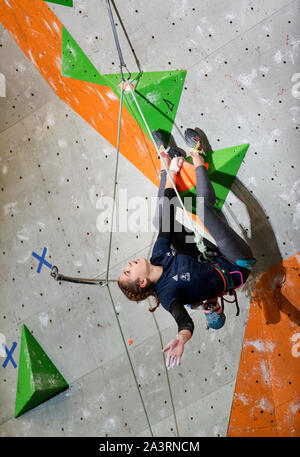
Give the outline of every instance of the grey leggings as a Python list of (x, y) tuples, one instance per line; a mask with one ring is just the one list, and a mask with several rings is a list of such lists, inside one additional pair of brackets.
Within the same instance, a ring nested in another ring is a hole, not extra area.
[[(216, 241), (217, 246), (217, 251), (232, 263), (236, 263), (238, 260), (253, 259), (253, 253), (248, 245), (216, 212), (214, 208), (216, 197), (214, 189), (209, 179), (205, 166), (199, 166), (195, 168), (196, 174), (197, 215), (199, 213), (199, 218), (206, 228)], [(198, 258), (199, 251), (195, 243), (186, 242), (187, 237), (191, 238), (192, 231), (183, 226), (176, 220), (174, 222), (174, 234), (172, 240), (172, 246), (177, 252), (186, 254)], [(153, 221), (154, 226), (158, 229), (159, 213), (159, 206), (162, 204), (167, 175), (166, 170), (162, 170), (160, 184), (158, 192), (158, 202), (156, 208), (156, 212)], [(208, 248), (216, 249), (209, 241), (204, 239), (204, 241)]]

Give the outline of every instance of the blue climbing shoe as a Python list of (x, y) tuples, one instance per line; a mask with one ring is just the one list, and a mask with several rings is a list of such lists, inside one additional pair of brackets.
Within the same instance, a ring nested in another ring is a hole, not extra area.
[(204, 311), (207, 322), (208, 327), (217, 330), (223, 327), (225, 323), (226, 317), (222, 308), (218, 301), (214, 302), (211, 302), (207, 305), (204, 306)]
[(255, 265), (257, 261), (258, 260), (254, 258), (252, 259), (238, 259), (236, 262), (237, 265), (244, 268), (248, 269), (250, 272)]

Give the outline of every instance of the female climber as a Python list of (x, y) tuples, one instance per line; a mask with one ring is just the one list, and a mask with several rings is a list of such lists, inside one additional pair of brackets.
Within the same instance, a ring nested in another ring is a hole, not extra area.
[[(203, 308), (209, 328), (219, 329), (224, 325), (225, 317), (222, 307), (218, 304), (218, 297), (233, 289), (240, 287), (245, 283), (256, 260), (249, 246), (215, 211), (214, 206), (216, 196), (205, 166), (205, 156), (199, 135), (193, 129), (185, 129), (185, 140), (189, 146), (196, 174), (197, 215), (201, 214), (203, 224), (216, 241), (217, 247), (204, 238), (205, 244), (212, 257), (209, 261), (203, 261), (196, 244), (192, 242), (186, 242), (187, 238), (191, 239), (191, 232), (178, 222), (174, 214), (177, 197), (161, 159), (161, 175), (156, 212), (153, 222), (154, 226), (158, 215), (158, 236), (153, 248), (150, 260), (142, 258), (128, 262), (125, 269), (118, 279), (118, 285), (129, 300), (138, 302), (154, 295), (156, 306), (148, 310), (153, 312), (160, 304), (173, 315), (178, 325), (178, 334), (162, 351), (168, 351), (166, 363), (168, 369), (180, 364), (185, 344), (193, 336), (194, 324), (184, 305), (190, 304), (192, 309)], [(179, 151), (169, 148), (167, 153), (164, 137), (159, 131), (153, 131), (152, 135), (159, 150), (164, 159), (173, 182), (184, 160)]]

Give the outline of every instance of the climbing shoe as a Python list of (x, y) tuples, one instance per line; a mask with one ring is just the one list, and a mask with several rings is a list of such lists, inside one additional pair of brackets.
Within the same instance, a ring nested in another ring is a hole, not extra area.
[(192, 152), (197, 155), (201, 155), (205, 156), (205, 152), (203, 150), (201, 142), (201, 139), (196, 131), (192, 129), (188, 128), (187, 128), (184, 133), (186, 143), (191, 147), (191, 152)]
[(177, 157), (181, 157), (183, 155), (177, 149), (173, 148), (172, 147), (168, 148), (166, 142), (162, 133), (156, 130), (154, 130), (153, 132), (152, 130), (152, 135), (157, 147), (162, 155), (166, 154), (171, 158)]
[(240, 259), (236, 261), (236, 264), (241, 267), (248, 269), (250, 272), (256, 263), (257, 261), (257, 259), (253, 258), (254, 259), (250, 259), (244, 260), (246, 259), (240, 260)]
[(209, 304), (205, 305), (204, 306), (204, 311), (207, 322), (208, 327), (217, 330), (223, 327), (225, 323), (226, 317), (223, 310), (222, 306), (220, 305), (218, 301), (214, 302), (210, 302)]
[(164, 152), (166, 152), (167, 146), (166, 141), (162, 133), (157, 130), (153, 130), (152, 133), (153, 138), (157, 147), (161, 153)]
[(183, 155), (179, 152), (181, 151), (179, 151), (174, 148), (173, 148), (169, 147), (171, 148), (167, 151), (167, 154), (173, 159), (175, 157), (180, 157)]

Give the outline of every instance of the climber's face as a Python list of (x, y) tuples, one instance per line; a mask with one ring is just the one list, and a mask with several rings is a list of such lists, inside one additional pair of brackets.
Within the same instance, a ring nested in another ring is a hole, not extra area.
[(150, 263), (147, 259), (143, 258), (139, 258), (139, 259), (128, 262), (123, 272), (118, 279), (122, 282), (125, 281), (133, 281), (140, 280), (140, 286), (143, 287), (147, 284), (147, 279), (149, 275), (150, 271)]

